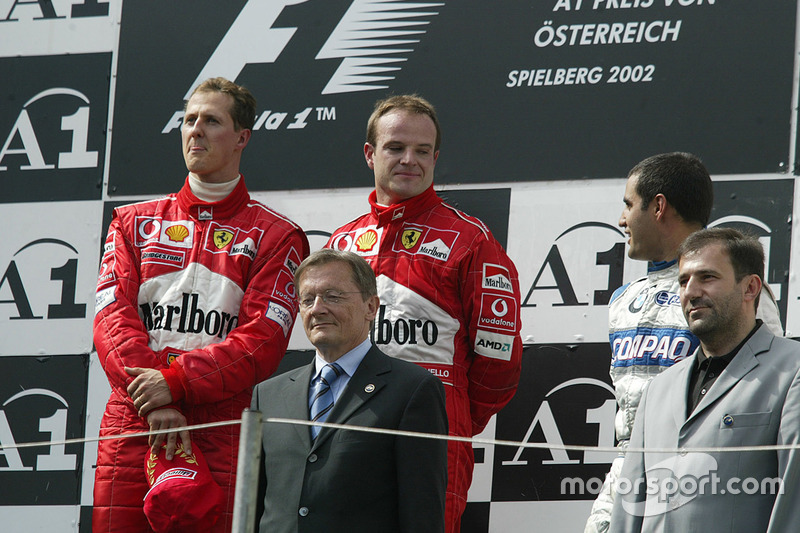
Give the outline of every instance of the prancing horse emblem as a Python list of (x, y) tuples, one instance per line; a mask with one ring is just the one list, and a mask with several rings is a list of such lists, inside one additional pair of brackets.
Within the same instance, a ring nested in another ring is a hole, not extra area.
[(421, 235), (421, 231), (414, 229), (408, 229), (403, 232), (402, 237), (402, 241), (404, 248), (408, 250), (414, 247), (417, 243)]
[(233, 237), (233, 233), (229, 231), (225, 230), (215, 230), (213, 236), (213, 240), (216, 247), (220, 250), (224, 248), (232, 241)]

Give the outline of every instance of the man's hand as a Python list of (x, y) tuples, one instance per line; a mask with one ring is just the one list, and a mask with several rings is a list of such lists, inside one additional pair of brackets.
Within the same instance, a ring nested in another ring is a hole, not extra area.
[[(151, 435), (149, 439), (149, 443), (153, 454), (158, 454), (165, 441), (166, 443), (166, 460), (172, 460), (177, 446), (177, 438), (179, 435), (184, 449), (188, 455), (192, 453), (189, 430), (183, 430), (178, 432), (173, 432), (165, 434)], [(163, 430), (171, 428), (185, 427), (187, 423), (185, 416), (175, 409), (169, 408), (153, 411), (146, 417), (151, 431)]]
[(173, 403), (173, 398), (168, 385), (162, 374), (158, 370), (145, 368), (129, 367), (124, 367), (127, 373), (136, 378), (127, 386), (127, 391), (135, 406), (138, 411), (139, 416), (144, 417), (154, 409)]

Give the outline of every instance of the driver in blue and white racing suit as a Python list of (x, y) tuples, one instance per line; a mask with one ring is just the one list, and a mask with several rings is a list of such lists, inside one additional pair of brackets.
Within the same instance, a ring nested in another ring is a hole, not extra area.
[[(713, 202), (712, 182), (707, 170), (696, 156), (685, 153), (668, 153), (653, 156), (642, 161), (629, 172), (624, 198), (624, 206), (619, 223), (629, 238), (629, 258), (648, 261), (647, 276), (618, 288), (612, 296), (609, 306), (609, 336), (612, 352), (610, 375), (614, 384), (618, 409), (615, 421), (616, 436), (621, 453), (613, 462), (600, 493), (594, 503), (584, 533), (605, 533), (608, 529), (614, 498), (614, 486), (619, 476), (637, 409), (644, 390), (651, 379), (677, 362), (692, 354), (699, 345), (699, 341), (689, 330), (680, 306), (678, 276), (677, 249), (686, 237), (708, 224)], [(769, 286), (764, 284), (757, 315), (775, 335), (783, 335), (777, 304)]]

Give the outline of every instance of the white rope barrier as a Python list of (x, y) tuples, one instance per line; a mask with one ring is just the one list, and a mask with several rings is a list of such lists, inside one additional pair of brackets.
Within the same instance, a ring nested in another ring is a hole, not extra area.
[(241, 424), (241, 420), (232, 420), (230, 421), (225, 421), (201, 424), (144, 432), (136, 432), (122, 433), (114, 435), (69, 439), (57, 441), (43, 441), (24, 443), (17, 443), (10, 445), (0, 445), (0, 452), (10, 449), (14, 449), (68, 445), (119, 439), (143, 437), (148, 437), (151, 435), (168, 434), (185, 430), (193, 430)]
[[(410, 437), (463, 442), (476, 444), (547, 450), (584, 451), (615, 453), (622, 451), (626, 453), (661, 453), (665, 454), (749, 452), (779, 451), (800, 449), (800, 444), (716, 447), (668, 448), (637, 448), (629, 447), (622, 449), (618, 447), (540, 443), (515, 441), (474, 437), (465, 437), (408, 431), (323, 422), (313, 422), (306, 420), (271, 417), (263, 419), (262, 423), (275, 423), (326, 427), (338, 429)], [(0, 450), (67, 445), (126, 438), (148, 437), (154, 435), (173, 433), (186, 430), (195, 430), (241, 424), (242, 420), (232, 420), (200, 424), (153, 431), (122, 433), (115, 435), (70, 439), (58, 441), (44, 441), (6, 445), (0, 445)]]
[(800, 449), (800, 444), (749, 446), (715, 447), (669, 448), (639, 448), (627, 447), (623, 449), (615, 446), (609, 447), (582, 445), (563, 445), (544, 443), (525, 442), (473, 437), (465, 437), (379, 428), (349, 425), (345, 424), (312, 422), (305, 420), (278, 418), (265, 418), (263, 423), (282, 423), (309, 426), (313, 425), (372, 433), (442, 440), (466, 442), (499, 446), (518, 447), (537, 449), (552, 449), (570, 451), (588, 451), (617, 453), (621, 451), (639, 453), (697, 453), (774, 451)]

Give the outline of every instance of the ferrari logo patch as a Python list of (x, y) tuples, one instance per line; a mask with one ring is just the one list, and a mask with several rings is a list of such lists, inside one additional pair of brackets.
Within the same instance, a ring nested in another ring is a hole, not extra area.
[(403, 232), (401, 240), (404, 247), (408, 250), (414, 247), (417, 243), (421, 235), (421, 231), (414, 229), (408, 229)]
[(213, 239), (214, 243), (218, 249), (222, 249), (226, 247), (232, 240), (234, 236), (232, 232), (225, 230), (216, 230), (213, 235)]

